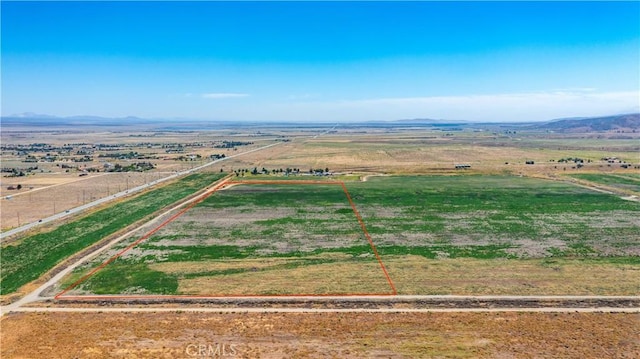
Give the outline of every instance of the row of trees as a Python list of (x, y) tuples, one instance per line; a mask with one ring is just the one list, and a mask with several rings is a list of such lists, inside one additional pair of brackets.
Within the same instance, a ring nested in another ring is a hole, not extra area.
[(215, 148), (234, 148), (240, 146), (250, 145), (254, 143), (253, 142), (233, 141), (229, 141), (225, 140), (221, 143), (213, 146)]
[[(301, 173), (300, 168), (290, 168), (268, 169), (264, 167), (261, 170), (256, 167), (252, 169), (241, 169), (233, 170), (236, 176), (244, 176), (247, 174), (256, 175), (261, 174), (266, 175), (270, 174), (274, 175), (278, 174), (285, 175), (297, 175)], [(309, 174), (322, 175), (331, 173), (330, 172), (328, 167), (324, 169), (309, 169)], [(222, 168), (220, 172), (223, 172)]]
[(151, 170), (157, 167), (153, 163), (149, 162), (136, 162), (123, 167), (121, 164), (115, 164), (114, 166), (105, 168), (105, 172), (141, 172)]
[(8, 177), (22, 177), (27, 175), (31, 172), (37, 170), (38, 170), (38, 166), (34, 166), (36, 167), (20, 168), (14, 168), (6, 167), (1, 169), (1, 172), (5, 173), (9, 173), (10, 174), (5, 176)]

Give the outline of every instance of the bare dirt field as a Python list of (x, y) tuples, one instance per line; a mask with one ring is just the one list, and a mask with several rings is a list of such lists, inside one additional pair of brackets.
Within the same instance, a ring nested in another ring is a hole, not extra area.
[(2, 358), (103, 358), (181, 358), (226, 357), (249, 358), (323, 358), (328, 357), (351, 358), (376, 357), (383, 358), (541, 358), (637, 358), (640, 354), (639, 314), (565, 313), (262, 313), (243, 313), (229, 314), (176, 312), (172, 313), (14, 313), (2, 318)]
[[(41, 174), (24, 178), (3, 178), (2, 183), (3, 188), (1, 201), (2, 207), (2, 229), (13, 228), (81, 205), (158, 179), (168, 175), (161, 173), (98, 173), (80, 177), (76, 174)], [(19, 191), (7, 191), (6, 186), (21, 184), (23, 188)]]

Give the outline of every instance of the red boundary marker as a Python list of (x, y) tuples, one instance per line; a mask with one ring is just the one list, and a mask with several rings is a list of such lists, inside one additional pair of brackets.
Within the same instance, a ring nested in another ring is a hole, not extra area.
[(354, 203), (348, 191), (344, 182), (340, 182), (341, 185), (344, 191), (356, 217), (375, 255), (386, 278), (392, 290), (393, 295), (397, 295), (397, 291), (394, 284), (389, 275), (379, 255), (371, 237), (366, 228), (365, 224)]
[[(76, 281), (53, 298), (57, 300), (72, 300), (87, 299), (91, 300), (126, 299), (173, 299), (226, 298), (235, 297), (242, 298), (251, 297), (270, 298), (293, 297), (321, 297), (344, 296), (382, 296), (397, 295), (397, 290), (385, 267), (361, 216), (358, 211), (344, 183), (340, 181), (294, 180), (231, 180), (231, 177), (227, 177), (177, 213), (172, 216), (106, 261)], [(213, 194), (226, 185), (232, 184), (259, 185), (309, 185), (313, 184), (320, 185), (334, 185), (341, 186), (366, 238), (369, 243), (391, 289), (391, 293), (342, 293), (320, 294), (294, 294), (272, 295), (177, 295), (97, 295), (66, 296), (64, 295), (94, 275), (99, 271), (131, 249), (150, 237), (158, 231)]]
[(205, 199), (210, 196), (225, 185), (229, 181), (230, 177), (224, 179), (210, 190), (206, 192), (187, 206), (169, 218), (137, 240), (91, 271), (66, 288), (54, 297), (54, 299), (58, 299), (65, 294), (92, 276), (97, 272), (143, 241), (147, 239), (152, 235), (165, 226)]

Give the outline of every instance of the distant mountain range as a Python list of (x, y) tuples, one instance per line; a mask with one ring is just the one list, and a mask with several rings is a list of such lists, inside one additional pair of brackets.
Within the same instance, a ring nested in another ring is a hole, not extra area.
[[(400, 127), (428, 126), (435, 127), (493, 127), (497, 125), (517, 127), (521, 129), (544, 130), (558, 132), (584, 132), (627, 131), (640, 130), (640, 113), (634, 113), (597, 117), (567, 118), (541, 122), (513, 123), (476, 123), (465, 121), (453, 121), (442, 119), (404, 119), (393, 121), (379, 121), (352, 123), (344, 123), (345, 126)], [(244, 121), (210, 121), (179, 118), (157, 119), (146, 119), (132, 116), (116, 118), (111, 118), (95, 116), (81, 116), (61, 117), (42, 114), (25, 113), (1, 118), (1, 126), (31, 126), (35, 127), (56, 126), (140, 126), (140, 125), (170, 129), (175, 128), (187, 129), (208, 128), (219, 126), (285, 126), (289, 125), (302, 126), (327, 126), (327, 123), (311, 123)]]
[(537, 129), (554, 131), (559, 132), (587, 132), (620, 131), (625, 131), (640, 130), (640, 113), (626, 114), (600, 117), (559, 119), (531, 126)]
[(149, 124), (158, 123), (159, 121), (140, 118), (131, 116), (119, 118), (110, 118), (95, 116), (77, 116), (61, 117), (45, 114), (25, 113), (1, 117), (2, 126), (14, 126), (18, 125), (27, 126), (117, 126), (128, 125)]

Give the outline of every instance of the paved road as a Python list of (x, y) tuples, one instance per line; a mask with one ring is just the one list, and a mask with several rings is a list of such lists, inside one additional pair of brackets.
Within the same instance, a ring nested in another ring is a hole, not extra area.
[(0, 233), (0, 240), (8, 237), (34, 228), (41, 225), (61, 219), (65, 217), (80, 213), (86, 210), (113, 200), (124, 197), (143, 190), (160, 183), (177, 178), (181, 176), (196, 172), (220, 162), (230, 159), (269, 148), (280, 144), (284, 142), (279, 142), (264, 146), (251, 150), (236, 154), (209, 162), (203, 165), (190, 169), (172, 174), (166, 177), (139, 186), (108, 196), (97, 200), (68, 210), (42, 219), (36, 222), (29, 223), (25, 225)]

